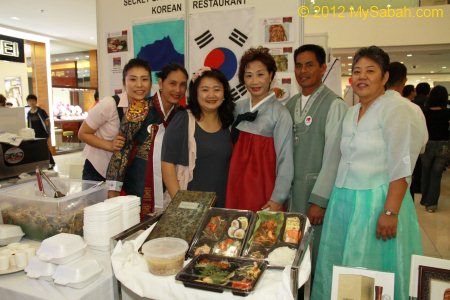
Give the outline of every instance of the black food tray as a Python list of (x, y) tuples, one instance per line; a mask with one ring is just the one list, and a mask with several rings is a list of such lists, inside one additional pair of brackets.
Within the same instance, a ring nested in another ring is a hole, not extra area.
[(234, 295), (243, 296), (249, 295), (254, 289), (263, 273), (267, 267), (267, 263), (263, 260), (257, 260), (246, 258), (226, 257), (208, 254), (201, 254), (196, 257), (176, 275), (176, 280), (183, 282), (184, 286), (216, 292), (222, 292), (229, 289)]
[(212, 254), (230, 257), (236, 257), (241, 255), (250, 232), (251, 232), (254, 219), (254, 213), (250, 211), (220, 208), (210, 208), (207, 212), (195, 235), (188, 253), (188, 257), (193, 257), (199, 254)]
[[(299, 261), (296, 258), (302, 254), (301, 248), (300, 246), (303, 238), (303, 234), (306, 223), (306, 216), (302, 214), (298, 213), (270, 212), (271, 211), (259, 211), (256, 214), (253, 226), (241, 256), (267, 260), (270, 253), (276, 249), (282, 247), (286, 247), (296, 252), (292, 261)], [(292, 239), (286, 239), (286, 224), (288, 219), (298, 219), (300, 223), (299, 226), (299, 234), (297, 242), (293, 242)], [(284, 269), (285, 266), (278, 265), (269, 263), (269, 268)], [(267, 237), (258, 239), (257, 234), (258, 230), (260, 234), (263, 230), (266, 234), (261, 237)], [(265, 231), (261, 228), (265, 226)]]

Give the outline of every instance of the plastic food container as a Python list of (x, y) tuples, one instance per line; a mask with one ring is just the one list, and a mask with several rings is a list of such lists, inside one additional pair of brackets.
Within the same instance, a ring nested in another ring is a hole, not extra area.
[(6, 224), (0, 224), (0, 245), (7, 245), (7, 244), (19, 242), (24, 235), (24, 233), (21, 228), (22, 227), (14, 225)]
[(92, 258), (87, 258), (85, 257), (78, 260), (72, 262), (68, 264), (58, 266), (53, 274), (53, 278), (55, 283), (61, 285), (65, 285), (74, 288), (83, 288), (95, 281), (102, 271), (102, 269), (99, 264), (96, 260)]
[(176, 274), (183, 266), (186, 252), (188, 248), (188, 243), (182, 239), (170, 237), (164, 237), (151, 240), (143, 244), (142, 251), (147, 262), (150, 272), (155, 275), (165, 276)]
[(0, 199), (0, 208), (4, 223), (9, 224), (20, 225), (25, 234), (26, 238), (41, 241), (46, 238), (62, 232), (71, 233), (82, 235), (83, 231), (83, 208), (105, 200), (107, 197), (106, 185), (96, 186), (97, 182), (62, 178), (52, 178), (52, 180), (60, 191), (67, 195), (60, 198), (53, 198), (53, 191), (49, 185), (45, 182), (43, 184), (48, 197), (43, 197), (38, 191), (37, 183), (34, 181), (16, 185), (3, 189)]
[(36, 253), (39, 258), (44, 261), (49, 262), (56, 264), (65, 264), (74, 260), (78, 258), (84, 254), (87, 246), (83, 239), (78, 235), (63, 233), (61, 233), (54, 236), (44, 240), (39, 248)]
[(28, 264), (25, 269), (25, 273), (26, 272), (28, 277), (38, 279), (36, 278), (52, 281), (52, 276), (56, 269), (56, 265), (54, 264), (42, 261), (37, 257), (32, 257), (34, 258), (31, 258)]

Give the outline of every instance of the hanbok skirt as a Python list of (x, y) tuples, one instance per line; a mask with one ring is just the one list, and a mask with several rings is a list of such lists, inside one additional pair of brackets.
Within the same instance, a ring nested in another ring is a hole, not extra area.
[(383, 213), (385, 201), (388, 189), (388, 183), (376, 188), (367, 190), (356, 190), (334, 187), (326, 212), (320, 244), (311, 300), (331, 300), (331, 292), (333, 265), (353, 267), (360, 267), (374, 270), (395, 273), (395, 299), (408, 299), (409, 295), (410, 261), (413, 254), (422, 255), (422, 245), (416, 213), (410, 193), (406, 192), (399, 212), (396, 238), (384, 241), (375, 237), (379, 215)]

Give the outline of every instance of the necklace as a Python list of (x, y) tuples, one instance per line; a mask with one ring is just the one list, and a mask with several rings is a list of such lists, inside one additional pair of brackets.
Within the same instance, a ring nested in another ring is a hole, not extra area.
[(148, 103), (144, 98), (143, 100), (135, 101), (131, 102), (127, 111), (126, 116), (129, 122), (140, 122), (144, 120), (147, 114), (149, 109)]

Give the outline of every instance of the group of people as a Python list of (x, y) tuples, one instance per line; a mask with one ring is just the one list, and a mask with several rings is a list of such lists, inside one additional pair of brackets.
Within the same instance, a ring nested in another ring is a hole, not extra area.
[[(394, 89), (396, 82), (387, 85), (392, 67), (387, 53), (375, 46), (360, 49), (354, 56), (352, 67), (352, 87), (361, 102), (349, 109), (342, 99), (321, 82), (327, 68), (325, 50), (318, 45), (303, 45), (294, 52), (295, 77), (302, 90), (283, 106), (276, 98), (270, 87), (277, 70), (276, 63), (266, 47), (248, 49), (240, 59), (238, 78), (248, 91), (248, 98), (233, 102), (228, 81), (219, 70), (204, 67), (190, 78), (183, 66), (168, 64), (158, 74), (159, 90), (150, 99), (151, 71), (146, 62), (132, 58), (123, 70), (124, 93), (115, 97), (106, 97), (93, 108), (79, 130), (79, 138), (86, 143), (83, 180), (107, 180), (111, 196), (133, 194), (142, 198), (142, 217), (158, 208), (164, 208), (180, 189), (217, 192), (216, 206), (239, 209), (301, 212), (306, 214), (315, 230), (313, 263), (315, 267), (312, 299), (330, 299), (332, 272), (333, 265), (361, 267), (395, 273), (395, 299), (407, 299), (411, 255), (423, 253), (416, 214), (410, 193), (406, 193), (417, 158), (427, 140), (424, 118)], [(189, 87), (189, 98), (187, 108), (178, 105)]]
[(448, 108), (448, 91), (443, 85), (435, 85), (432, 90), (430, 86), (426, 81), (418, 84), (416, 88), (411, 85), (406, 85), (403, 90), (403, 96), (411, 100), (415, 107), (421, 111), (429, 134), (429, 139), (418, 160), (413, 175), (413, 179), (411, 185), (411, 193), (414, 197), (415, 193), (421, 194), (421, 199), (420, 204), (425, 206), (426, 211), (433, 213), (436, 211), (440, 194), (440, 186), (443, 173), (449, 162), (449, 133), (450, 111)]

